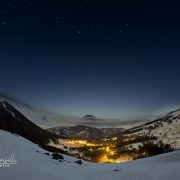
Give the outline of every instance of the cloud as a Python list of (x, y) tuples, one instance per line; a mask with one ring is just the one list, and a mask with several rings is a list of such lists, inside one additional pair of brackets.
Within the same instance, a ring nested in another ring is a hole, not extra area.
[(82, 125), (93, 126), (106, 127), (113, 127), (114, 125), (114, 123), (104, 122), (81, 122), (83, 123), (79, 123), (78, 125)]
[(135, 125), (144, 123), (148, 121), (149, 120), (142, 119), (140, 120), (131, 120), (121, 121), (117, 123), (120, 125)]
[(47, 116), (45, 115), (44, 114), (41, 118), (41, 120), (47, 120)]
[(96, 116), (88, 114), (89, 115), (86, 115), (82, 118), (89, 121), (104, 121), (102, 119), (98, 119)]
[(9, 101), (13, 103), (17, 103), (15, 104), (21, 105), (29, 109), (33, 110), (34, 108), (28, 104), (22, 101), (17, 98), (7, 94), (0, 92), (0, 99), (5, 101)]
[(80, 124), (92, 126), (105, 127), (119, 127), (128, 126), (133, 127), (144, 123), (150, 120), (150, 119), (154, 121), (155, 117), (147, 118), (142, 118), (138, 120), (132, 120), (134, 119), (128, 120), (110, 120), (112, 119), (106, 120), (98, 119), (96, 116), (88, 114), (89, 115), (86, 115), (82, 118), (77, 118), (55, 113), (49, 112), (32, 106), (17, 98), (7, 94), (0, 92), (0, 100), (3, 101), (8, 101), (13, 104), (18, 105), (22, 108), (20, 108), (21, 112), (27, 116), (36, 123), (39, 124), (39, 123), (48, 126), (46, 127), (53, 126), (58, 126), (61, 124), (75, 125)]

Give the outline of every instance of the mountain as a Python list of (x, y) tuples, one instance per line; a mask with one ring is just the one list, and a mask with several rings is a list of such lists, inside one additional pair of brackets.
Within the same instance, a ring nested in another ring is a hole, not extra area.
[[(60, 127), (49, 129), (50, 132), (63, 136), (65, 139), (69, 139), (71, 141), (67, 141), (67, 149), (73, 156), (82, 158), (83, 159), (94, 162), (119, 162), (143, 158), (173, 151), (173, 150), (180, 149), (180, 109), (177, 109), (158, 119), (148, 122), (144, 124), (127, 130), (115, 128), (107, 128), (99, 129), (82, 125), (78, 126), (68, 127)], [(75, 141), (77, 140), (86, 140), (84, 141)]]
[(157, 140), (153, 140), (157, 143), (161, 142), (165, 144), (169, 144), (175, 149), (180, 149), (180, 109), (178, 109), (176, 110), (171, 112), (160, 118), (146, 123), (141, 125), (127, 130), (120, 134), (120, 135), (133, 136), (146, 136), (153, 137)]
[(57, 127), (48, 129), (48, 131), (58, 135), (62, 136), (67, 139), (77, 139), (88, 140), (92, 140), (99, 139), (111, 136), (115, 134), (120, 133), (126, 130), (122, 128), (98, 128), (82, 125), (76, 125), (78, 126), (64, 127)]
[(89, 161), (98, 162), (119, 162), (157, 155), (158, 154), (169, 152), (180, 148), (180, 109), (173, 111), (169, 113), (163, 117), (128, 130), (125, 130), (121, 128), (98, 128), (81, 125), (69, 127), (59, 127), (48, 129), (48, 131), (41, 128), (32, 122), (28, 119), (11, 105), (7, 102), (2, 101), (4, 102), (0, 102), (0, 129), (11, 132), (13, 134), (19, 135), (25, 138), (47, 150), (51, 152), (57, 152), (69, 154), (73, 156)]
[(8, 102), (4, 101), (2, 102), (0, 102), (0, 129), (5, 130), (10, 132), (21, 136), (47, 149), (54, 149), (54, 148), (47, 145), (51, 142), (58, 143), (60, 138), (62, 138), (60, 136), (53, 134), (41, 128), (32, 122), (28, 119), (11, 105)]
[[(24, 179), (29, 180), (40, 180), (38, 179), (48, 180), (52, 179), (53, 180), (74, 180), (72, 179), (82, 180), (86, 179), (87, 180), (110, 180), (108, 179), (117, 180), (160, 180), (158, 179), (167, 180), (179, 180), (180, 176), (180, 151), (177, 151), (160, 155), (153, 157), (142, 159), (124, 163), (106, 164), (99, 164), (91, 163), (83, 161), (81, 165), (77, 163), (78, 160), (67, 155), (63, 155), (64, 159), (58, 160), (53, 158), (53, 154), (41, 148), (27, 140), (22, 137), (18, 137), (14, 135), (4, 131), (0, 130), (0, 157), (4, 159), (14, 155), (15, 164), (11, 164), (8, 168), (6, 163), (4, 167), (0, 167), (0, 174), (1, 180), (13, 179), (16, 180)], [(3, 166), (2, 160), (0, 165)]]

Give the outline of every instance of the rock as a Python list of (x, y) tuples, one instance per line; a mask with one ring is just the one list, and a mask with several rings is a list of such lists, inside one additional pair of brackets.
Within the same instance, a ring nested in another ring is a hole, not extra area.
[(80, 165), (82, 165), (82, 161), (81, 160), (78, 160), (74, 162)]
[(53, 153), (52, 156), (53, 158), (51, 159), (63, 160), (65, 158), (63, 156), (57, 153)]

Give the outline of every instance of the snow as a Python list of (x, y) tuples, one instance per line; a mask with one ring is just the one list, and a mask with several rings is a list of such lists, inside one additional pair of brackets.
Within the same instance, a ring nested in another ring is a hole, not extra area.
[(126, 148), (131, 149), (137, 149), (138, 151), (139, 147), (140, 146), (144, 145), (140, 142), (141, 143), (133, 143), (125, 146)]
[(31, 180), (37, 180), (41, 179), (46, 180), (98, 180), (152, 180), (180, 180), (180, 151), (178, 151), (144, 159), (137, 160), (124, 163), (110, 164), (99, 164), (84, 162), (81, 166), (73, 162), (77, 159), (63, 154), (65, 160), (62, 162), (52, 159), (51, 157), (44, 154), (46, 151), (42, 149), (36, 145), (27, 140), (23, 138), (4, 131), (0, 130), (0, 159), (10, 156), (14, 154), (17, 160), (17, 164), (9, 167), (0, 167), (0, 179), (3, 180), (13, 179), (16, 180), (24, 179)]
[(15, 117), (15, 115), (12, 111), (8, 109), (5, 103), (6, 102), (2, 102), (4, 108), (14, 117)]
[(2, 103), (4, 108), (7, 109), (6, 104), (4, 102)]
[[(135, 135), (139, 134), (143, 135), (144, 134), (148, 134), (148, 132), (150, 136), (156, 136), (157, 138), (157, 142), (161, 141), (162, 142), (166, 144), (170, 144), (174, 149), (180, 149), (180, 109), (173, 111), (167, 114), (164, 118), (168, 118), (173, 121), (171, 123), (163, 121), (162, 122), (162, 126), (159, 126), (153, 129), (149, 130), (147, 129), (151, 126), (154, 126), (155, 123), (149, 125), (145, 125), (143, 126), (143, 130), (138, 131), (133, 133), (131, 133), (131, 135)], [(138, 126), (137, 129), (139, 128)]]

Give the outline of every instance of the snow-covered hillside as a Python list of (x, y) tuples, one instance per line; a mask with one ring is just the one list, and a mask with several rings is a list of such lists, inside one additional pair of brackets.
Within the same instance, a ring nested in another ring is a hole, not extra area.
[(126, 131), (125, 133), (127, 134), (134, 135), (146, 135), (153, 136), (157, 137), (157, 142), (161, 142), (160, 141), (166, 144), (170, 144), (174, 149), (180, 149), (180, 109), (178, 109), (169, 113), (165, 116), (161, 118), (147, 123), (137, 127), (131, 129)]
[(82, 165), (75, 163), (76, 159), (63, 154), (64, 160), (59, 161), (59, 160), (52, 159), (52, 156), (44, 153), (48, 153), (48, 152), (38, 147), (38, 146), (23, 138), (4, 131), (0, 130), (0, 159), (9, 157), (12, 154), (14, 154), (17, 160), (16, 164), (9, 167), (0, 167), (0, 180), (7, 180), (11, 179), (18, 180), (22, 179), (33, 180), (40, 180), (38, 179), (47, 180), (85, 180), (110, 180), (108, 179), (117, 180), (157, 180), (161, 179), (166, 180), (180, 180), (180, 151), (165, 154), (149, 158), (118, 164), (97, 164), (85, 162), (83, 161)]

